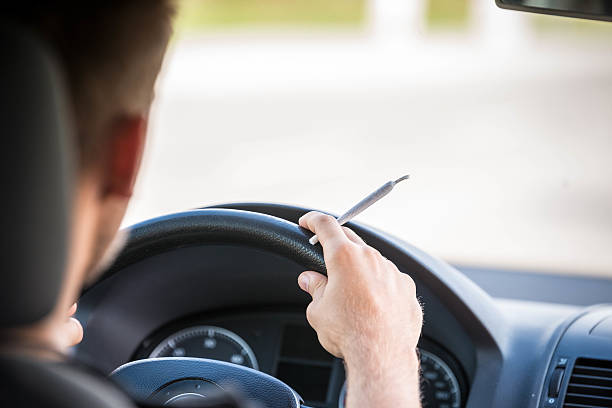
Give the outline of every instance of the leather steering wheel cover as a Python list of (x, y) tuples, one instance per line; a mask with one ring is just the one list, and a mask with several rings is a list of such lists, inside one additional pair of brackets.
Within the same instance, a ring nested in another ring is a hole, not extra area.
[(309, 231), (293, 223), (277, 217), (248, 211), (228, 209), (201, 209), (177, 213), (156, 218), (136, 225), (130, 229), (128, 241), (125, 248), (102, 278), (107, 278), (123, 268), (146, 258), (165, 252), (184, 247), (206, 244), (238, 244), (265, 250), (284, 256), (295, 261), (308, 270), (326, 273), (326, 269), (321, 244), (312, 245), (307, 241), (313, 234)]

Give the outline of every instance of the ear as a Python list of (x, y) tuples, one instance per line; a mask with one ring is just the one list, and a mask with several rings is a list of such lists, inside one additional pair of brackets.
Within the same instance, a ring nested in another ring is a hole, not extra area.
[(132, 195), (134, 185), (139, 168), (145, 141), (146, 125), (146, 119), (142, 116), (127, 116), (117, 120), (113, 126), (110, 143), (109, 144), (106, 173), (105, 195), (113, 195), (128, 198)]

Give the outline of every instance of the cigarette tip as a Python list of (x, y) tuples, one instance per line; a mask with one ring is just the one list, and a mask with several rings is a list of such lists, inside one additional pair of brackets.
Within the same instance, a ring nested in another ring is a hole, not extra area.
[(319, 241), (317, 235), (313, 235), (309, 240), (309, 243), (312, 245), (316, 245)]
[(401, 177), (394, 181), (394, 184), (396, 184), (400, 182), (409, 178), (411, 176), (407, 175), (405, 175)]

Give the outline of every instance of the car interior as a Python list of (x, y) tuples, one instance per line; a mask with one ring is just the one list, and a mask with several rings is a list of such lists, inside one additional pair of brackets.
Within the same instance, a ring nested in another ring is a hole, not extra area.
[[(131, 225), (127, 245), (101, 277), (83, 290), (76, 316), (86, 331), (83, 342), (72, 350), (72, 360), (88, 367), (87, 371), (17, 360), (2, 365), (4, 389), (16, 394), (41, 394), (40, 406), (91, 407), (129, 406), (130, 402), (144, 406), (199, 406), (200, 399), (219, 389), (232, 389), (265, 407), (343, 407), (346, 392), (344, 363), (324, 350), (303, 313), (311, 298), (296, 286), (297, 275), (305, 269), (326, 272), (321, 246), (308, 243), (312, 234), (297, 225), (297, 219), (312, 208), (262, 202), (234, 202), (182, 211)], [(612, 407), (612, 280), (455, 267), (382, 230), (355, 221), (348, 224), (363, 239), (414, 279), (425, 318), (419, 349), (421, 365), (423, 407), (436, 408), (534, 407), (551, 408)], [(47, 49), (30, 33), (8, 23), (0, 26), (0, 41), (6, 63), (1, 64), (1, 119), (5, 135), (13, 135), (5, 144), (0, 176), (9, 193), (3, 196), (3, 282), (0, 300), (0, 325), (10, 327), (38, 320), (52, 308), (60, 286), (69, 231), (69, 204), (74, 170), (68, 140), (74, 130), (66, 108), (68, 102), (59, 67)], [(514, 10), (612, 21), (612, 1), (497, 0), (498, 6)], [(130, 400), (110, 386), (114, 382)]]

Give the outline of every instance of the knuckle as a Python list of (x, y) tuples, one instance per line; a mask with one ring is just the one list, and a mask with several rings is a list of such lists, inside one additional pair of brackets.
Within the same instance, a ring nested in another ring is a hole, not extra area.
[(329, 225), (337, 222), (335, 218), (329, 215), (320, 213), (317, 213), (315, 220), (320, 224)]
[(411, 276), (405, 273), (402, 273), (402, 276), (404, 276), (404, 279), (407, 284), (411, 286), (416, 286), (415, 282), (414, 281)]
[(405, 276), (409, 277), (408, 275), (400, 271), (395, 264), (391, 261), (385, 258), (385, 265), (392, 271), (396, 274), (400, 275), (401, 279), (406, 279), (402, 277)]
[(314, 279), (312, 285), (312, 290), (310, 291), (313, 297), (322, 295), (322, 291), (323, 291), (327, 283), (327, 279), (325, 277), (321, 277), (318, 279)]
[(354, 256), (355, 254), (355, 246), (352, 242), (348, 241), (343, 241), (339, 243), (335, 246), (334, 252), (335, 256), (343, 258), (349, 258)]
[(416, 290), (416, 285), (414, 281), (411, 277), (411, 276), (405, 273), (402, 273), (400, 272), (405, 285), (410, 289), (412, 290)]
[(365, 255), (371, 258), (382, 258), (382, 256), (378, 250), (370, 246), (365, 246), (363, 250)]
[(314, 276), (311, 276), (310, 279), (309, 291), (310, 291), (312, 295), (315, 292), (323, 285), (323, 280), (318, 277)]
[(317, 317), (316, 308), (313, 302), (311, 302), (308, 306), (306, 310), (306, 317), (309, 323), (312, 327), (316, 329), (318, 320)]
[(351, 229), (351, 228), (344, 226), (342, 226), (342, 229), (348, 234), (357, 237), (359, 237), (360, 236)]
[(319, 213), (315, 211), (310, 211), (301, 217), (299, 221), (302, 224), (309, 225), (316, 224), (317, 216), (321, 213)]
[(324, 349), (330, 353), (337, 357), (341, 357), (341, 354), (335, 341), (333, 341), (330, 337), (325, 334), (317, 332), (317, 337), (319, 342)]
[(351, 229), (345, 226), (340, 227), (342, 228), (345, 233), (350, 234), (355, 234)]

